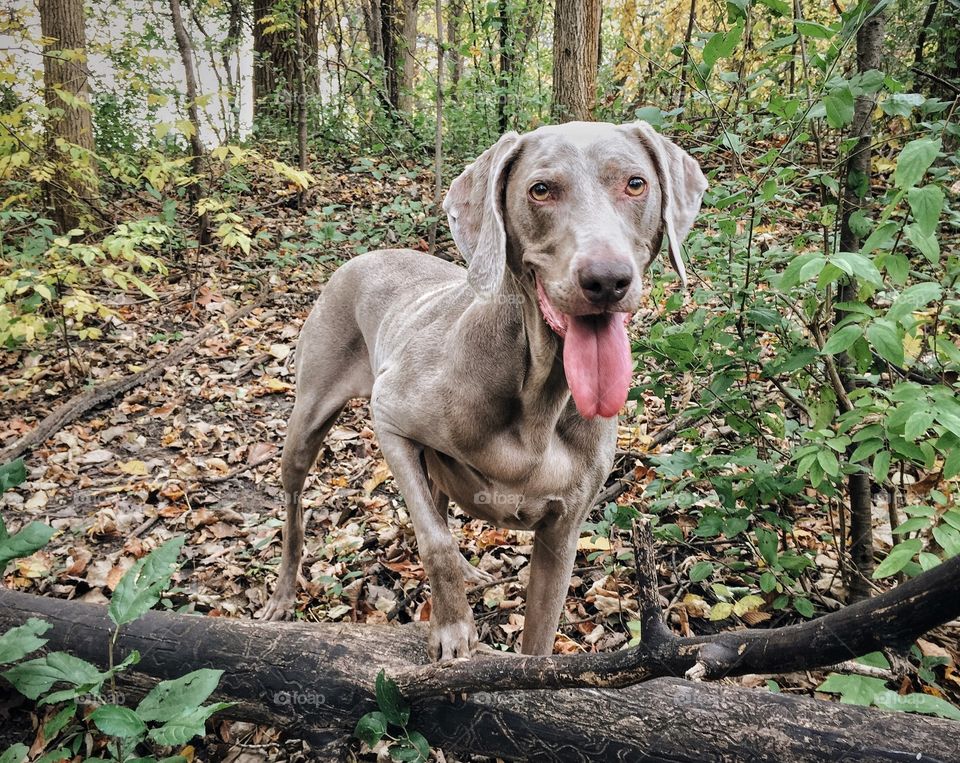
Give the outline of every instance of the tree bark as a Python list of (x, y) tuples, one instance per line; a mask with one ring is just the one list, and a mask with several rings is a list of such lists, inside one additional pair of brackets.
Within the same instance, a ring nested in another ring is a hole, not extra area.
[(458, 95), (457, 91), (463, 72), (463, 56), (459, 49), (461, 40), (460, 33), (460, 22), (464, 7), (464, 0), (450, 0), (447, 12), (447, 56), (450, 82), (448, 90), (450, 99), (456, 103)]
[[(924, 761), (960, 760), (960, 738), (956, 723), (922, 716), (886, 713), (859, 707), (735, 687), (696, 683), (669, 677), (619, 691), (591, 689), (550, 691), (476, 693), (467, 697), (422, 699), (413, 703), (410, 727), (422, 732), (432, 745), (460, 755), (482, 755), (509, 760), (558, 761), (630, 760), (684, 762), (712, 760), (811, 762), (827, 760)], [(391, 673), (426, 663), (424, 625), (390, 626), (273, 623), (150, 612), (121, 630), (115, 653), (122, 658), (136, 648), (142, 657), (131, 673), (120, 673), (118, 687), (131, 704), (156, 683), (205, 666), (225, 670), (215, 699), (237, 702), (223, 716), (272, 725), (311, 742), (318, 760), (342, 760), (358, 717), (375, 709), (374, 682), (380, 667)], [(105, 607), (0, 590), (0, 633), (37, 616), (51, 623), (46, 649), (68, 651), (105, 669), (112, 628)]]
[(253, 0), (253, 33), (254, 43), (253, 82), (254, 116), (255, 123), (269, 117), (294, 125), (297, 114), (297, 55), (295, 19), (299, 18), (304, 27), (302, 31), (304, 43), (303, 63), (308, 91), (315, 92), (318, 86), (319, 36), (319, 15), (317, 2), (312, 0)]
[[(197, 92), (192, 43), (184, 25), (179, 0), (169, 0), (172, 21), (179, 51), (184, 70), (188, 117), (193, 129), (189, 139), (192, 155), (191, 160), (193, 176), (197, 177), (202, 173), (205, 163), (205, 153), (200, 134), (200, 123), (197, 102)], [(209, 215), (204, 211), (198, 221), (198, 246), (203, 247), (209, 244)], [(200, 198), (200, 188), (197, 182), (192, 182), (188, 188), (188, 197), (193, 207)]]
[(402, 76), (399, 86), (399, 102), (400, 110), (409, 115), (413, 112), (413, 91), (416, 79), (416, 58), (418, 23), (418, 6), (419, 0), (403, 0), (403, 21), (400, 39), (402, 66)]
[(61, 232), (76, 228), (85, 207), (89, 205), (96, 186), (95, 168), (86, 156), (75, 162), (70, 156), (68, 144), (78, 146), (88, 152), (95, 150), (91, 114), (86, 53), (84, 0), (38, 0), (42, 35), (49, 40), (43, 50), (45, 104), (52, 112), (46, 124), (48, 149), (55, 160), (55, 173), (47, 188), (53, 208), (53, 217)]
[[(307, 148), (307, 99), (305, 65), (305, 51), (302, 31), (300, 21), (304, 14), (305, 0), (297, 0), (298, 6), (298, 18), (295, 27), (295, 44), (296, 56), (295, 65), (297, 96), (297, 104), (298, 166), (301, 171), (305, 171), (308, 165)], [(306, 198), (306, 190), (302, 189), (298, 195), (298, 205), (300, 209), (304, 209)]]
[[(864, 93), (856, 98), (853, 122), (850, 135), (857, 142), (845, 164), (846, 176), (843, 197), (839, 249), (848, 252), (859, 252), (860, 240), (851, 225), (851, 217), (867, 204), (870, 195), (871, 172), (872, 113), (876, 105), (876, 94)], [(870, 577), (874, 568), (873, 549), (871, 479), (863, 464), (864, 471), (848, 476), (848, 488), (850, 512), (850, 555), (855, 573), (851, 576), (850, 597), (853, 602), (870, 596)], [(881, 68), (884, 22), (882, 12), (874, 15), (862, 24), (857, 34), (857, 69), (860, 73)], [(856, 279), (850, 277), (840, 287), (838, 295), (839, 302), (853, 302), (857, 301), (858, 285)], [(838, 364), (843, 385), (849, 393), (854, 387), (849, 359), (841, 354)], [(836, 321), (845, 317), (845, 311), (837, 310)], [(851, 445), (848, 456), (854, 451)]]
[(597, 75), (601, 13), (601, 0), (556, 0), (554, 17), (553, 86), (553, 102), (552, 115), (556, 121), (591, 120), (596, 101)]
[(690, 0), (690, 8), (683, 46), (683, 51), (680, 70), (679, 92), (679, 96), (677, 101), (678, 107), (682, 107), (684, 103), (686, 93), (687, 75), (687, 66), (689, 58), (689, 51), (692, 38), (692, 33), (696, 18), (696, 0)]

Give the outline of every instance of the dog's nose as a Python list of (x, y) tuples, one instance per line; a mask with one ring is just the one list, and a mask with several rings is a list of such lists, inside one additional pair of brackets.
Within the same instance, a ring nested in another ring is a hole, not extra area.
[(587, 300), (595, 305), (608, 305), (616, 302), (623, 298), (632, 283), (633, 273), (630, 263), (616, 260), (596, 260), (585, 263), (579, 270), (578, 275), (579, 284)]

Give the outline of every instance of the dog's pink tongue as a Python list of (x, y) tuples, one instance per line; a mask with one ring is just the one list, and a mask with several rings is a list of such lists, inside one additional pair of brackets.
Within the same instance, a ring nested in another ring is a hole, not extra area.
[(626, 327), (627, 313), (591, 316), (570, 316), (564, 340), (563, 360), (566, 378), (579, 413), (585, 418), (615, 416), (626, 402), (632, 375), (632, 361)]

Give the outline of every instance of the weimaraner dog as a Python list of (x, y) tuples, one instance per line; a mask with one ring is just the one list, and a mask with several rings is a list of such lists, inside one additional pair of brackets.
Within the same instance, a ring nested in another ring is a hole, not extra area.
[(282, 482), (286, 497), (286, 519), (277, 589), (261, 616), (277, 620), (291, 615), (300, 567), (304, 532), (300, 492), (328, 431), (350, 398), (368, 397), (379, 445), (407, 506), (433, 595), (428, 651), (433, 660), (470, 656), (477, 643), (477, 633), (464, 582), (478, 573), (461, 554), (447, 524), (448, 497), (470, 515), (501, 527), (535, 531), (521, 651), (528, 654), (550, 654), (570, 581), (580, 528), (613, 464), (617, 415), (627, 398), (633, 368), (626, 324), (642, 299), (644, 273), (667, 235), (671, 262), (685, 284), (680, 245), (695, 221), (707, 183), (695, 160), (644, 122), (622, 125), (576, 122), (505, 135), (454, 180), (443, 205), (468, 269), (409, 249), (374, 251), (347, 262), (330, 278), (302, 329), (297, 350), (296, 400), (282, 454)]

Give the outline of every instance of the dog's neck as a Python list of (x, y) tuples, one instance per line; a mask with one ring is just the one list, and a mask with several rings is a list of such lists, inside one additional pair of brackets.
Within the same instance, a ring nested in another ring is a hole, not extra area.
[(522, 331), (526, 341), (521, 344), (526, 355), (522, 360), (524, 371), (521, 387), (521, 396), (531, 409), (538, 409), (542, 415), (552, 418), (558, 417), (571, 398), (565, 377), (562, 358), (563, 348), (562, 340), (546, 321), (538, 303), (534, 275), (530, 272), (518, 274), (511, 269), (507, 273), (501, 290), (506, 298), (518, 305)]

